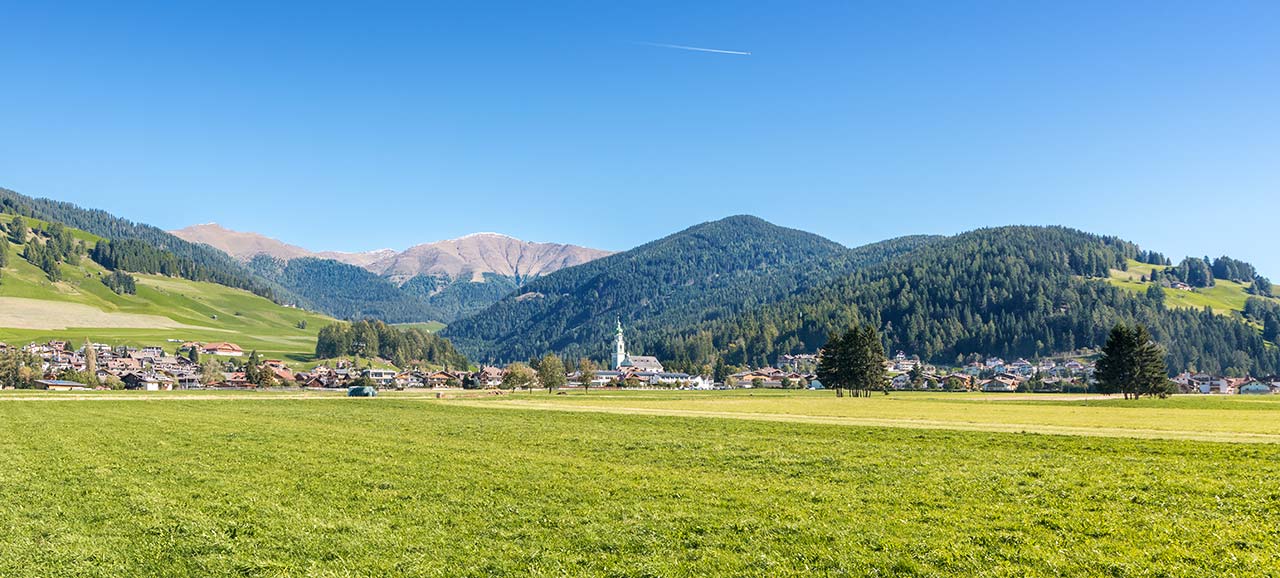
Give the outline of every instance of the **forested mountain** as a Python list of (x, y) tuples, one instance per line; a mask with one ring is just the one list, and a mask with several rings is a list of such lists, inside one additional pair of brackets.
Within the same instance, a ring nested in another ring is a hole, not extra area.
[(86, 209), (70, 203), (26, 196), (0, 187), (0, 212), (14, 214), (59, 223), (116, 241), (135, 240), (143, 243), (155, 252), (171, 254), (181, 266), (173, 268), (178, 276), (190, 272), (198, 272), (198, 281), (210, 281), (231, 287), (245, 289), (269, 298), (281, 298), (279, 289), (254, 277), (248, 270), (225, 254), (210, 247), (186, 241), (155, 227), (126, 220), (97, 209)]
[(297, 297), (299, 304), (310, 309), (322, 311), (341, 319), (378, 319), (391, 323), (410, 322), (434, 319), (426, 298), (403, 291), (386, 279), (359, 267), (332, 260), (307, 257), (284, 260), (260, 253), (249, 261), (248, 267), (259, 275), (289, 289)]
[(1258, 329), (1238, 317), (1197, 310), (1165, 308), (1162, 289), (1155, 294), (1134, 294), (1105, 282), (1111, 268), (1122, 268), (1139, 253), (1137, 246), (1112, 237), (1102, 237), (1058, 227), (1002, 227), (958, 235), (915, 252), (854, 273), (802, 295), (734, 317), (648, 336), (655, 350), (676, 359), (694, 360), (699, 351), (689, 348), (688, 341), (704, 334), (712, 336), (714, 345), (733, 362), (772, 360), (776, 354), (817, 350), (830, 331), (863, 320), (880, 328), (890, 349), (908, 351), (930, 360), (953, 363), (974, 355), (1033, 356), (1102, 345), (1110, 328), (1118, 321), (1143, 323), (1168, 350), (1171, 369), (1195, 368), (1201, 371), (1264, 374), (1278, 370), (1277, 350), (1265, 344)]
[[(1164, 306), (1163, 289), (1137, 295), (1106, 282), (1111, 270), (1125, 268), (1130, 260), (1149, 256), (1132, 243), (1058, 227), (1007, 227), (978, 230), (953, 237), (899, 240), (844, 252), (815, 241), (783, 265), (733, 269), (728, 283), (703, 285), (720, 265), (742, 266), (741, 256), (773, 237), (764, 223), (737, 218), (694, 228), (658, 242), (530, 283), (524, 295), (507, 299), (472, 318), (449, 327), (447, 334), (472, 357), (526, 357), (543, 348), (575, 355), (603, 355), (614, 316), (623, 318), (633, 350), (658, 356), (674, 368), (698, 370), (721, 359), (730, 364), (770, 365), (779, 353), (816, 352), (831, 331), (865, 321), (879, 328), (890, 350), (903, 350), (936, 362), (955, 363), (976, 356), (1030, 357), (1101, 345), (1117, 320), (1144, 323), (1168, 351), (1170, 368), (1257, 375), (1280, 371), (1280, 354), (1263, 339), (1262, 325), (1280, 326), (1280, 316), (1266, 305), (1278, 302), (1257, 296), (1248, 317)], [(1245, 278), (1252, 269), (1234, 263), (1222, 272)], [(679, 301), (705, 294), (710, 298), (685, 308)], [(691, 234), (710, 246), (697, 249), (683, 237)], [(731, 235), (733, 231), (756, 237), (754, 241)]]
[[(485, 360), (523, 359), (552, 350), (574, 357), (588, 355), (602, 358), (609, 345), (616, 317), (635, 335), (655, 334), (669, 327), (686, 327), (742, 313), (816, 287), (843, 273), (931, 243), (932, 237), (909, 237), (851, 250), (814, 234), (776, 226), (751, 216), (738, 216), (698, 225), (639, 247), (535, 279), (483, 312), (450, 325), (445, 332), (470, 358)], [(650, 353), (639, 345), (633, 353)]]

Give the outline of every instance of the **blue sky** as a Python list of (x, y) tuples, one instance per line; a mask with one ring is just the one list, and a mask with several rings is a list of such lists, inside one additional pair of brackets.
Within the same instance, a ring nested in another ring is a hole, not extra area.
[[(1280, 270), (1280, 2), (434, 2), (341, 4), (256, 2), (61, 3), (0, 1), (5, 40), (0, 63), (0, 186), (98, 208), (169, 229), (212, 220), (316, 249), (396, 248), (477, 231), (497, 231), (528, 239), (624, 249), (702, 221), (745, 212), (854, 245), (912, 233), (950, 233), (1001, 224), (1060, 224), (1124, 237), (1173, 256), (1229, 254), (1252, 261), (1275, 279)], [(644, 43), (666, 43), (751, 52), (749, 56), (663, 48)]]

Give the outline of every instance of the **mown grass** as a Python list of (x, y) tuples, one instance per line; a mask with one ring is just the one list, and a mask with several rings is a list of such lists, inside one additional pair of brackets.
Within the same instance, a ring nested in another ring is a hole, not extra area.
[(491, 409), (401, 398), (289, 400), (267, 397), (254, 400), (174, 401), (0, 402), (0, 576), (644, 576), (959, 575), (972, 576), (1266, 576), (1280, 565), (1280, 528), (1273, 522), (1280, 513), (1280, 446), (870, 428), (732, 420)]
[(740, 390), (728, 396), (722, 392), (603, 392), (558, 396), (520, 395), (484, 401), (485, 403), (544, 409), (591, 410), (614, 412), (633, 410), (656, 414), (683, 415), (708, 415), (801, 421), (993, 431), (1019, 431), (1173, 439), (1280, 442), (1280, 396), (1177, 396), (1168, 400), (1150, 399), (1127, 401), (1118, 398), (1097, 400), (1097, 396), (1045, 396), (1004, 394), (899, 392), (886, 396), (877, 394), (867, 398), (835, 398), (832, 392), (803, 392)]

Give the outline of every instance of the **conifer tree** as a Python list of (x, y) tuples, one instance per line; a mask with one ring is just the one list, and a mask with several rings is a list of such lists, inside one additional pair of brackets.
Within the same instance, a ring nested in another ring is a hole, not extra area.
[(1122, 393), (1126, 399), (1140, 397), (1144, 395), (1164, 397), (1169, 391), (1169, 383), (1163, 350), (1153, 341), (1145, 326), (1117, 324), (1111, 331), (1097, 365), (1096, 377), (1099, 390), (1104, 393)]

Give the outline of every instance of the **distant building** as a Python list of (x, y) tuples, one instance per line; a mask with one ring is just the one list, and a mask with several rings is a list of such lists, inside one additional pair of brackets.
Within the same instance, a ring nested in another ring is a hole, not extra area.
[(244, 355), (243, 349), (239, 346), (233, 343), (223, 342), (205, 344), (201, 353), (213, 355), (239, 357)]
[(622, 327), (619, 319), (617, 324), (614, 348), (615, 369), (622, 372), (633, 371), (660, 373), (664, 373), (665, 369), (655, 356), (647, 356), (631, 355), (627, 353)]
[(78, 391), (91, 389), (87, 385), (78, 382), (63, 380), (36, 380), (35, 383), (41, 388), (51, 391)]
[(377, 384), (381, 386), (387, 386), (393, 383), (397, 374), (396, 370), (384, 369), (378, 369), (371, 368), (363, 370), (363, 375)]

